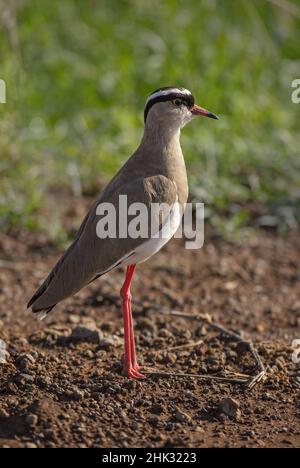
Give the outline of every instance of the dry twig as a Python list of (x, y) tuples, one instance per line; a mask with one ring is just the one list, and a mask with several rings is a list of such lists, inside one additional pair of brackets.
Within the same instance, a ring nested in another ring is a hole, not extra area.
[[(203, 375), (183, 373), (172, 373), (156, 371), (152, 372), (149, 371), (145, 373), (154, 375), (184, 377), (191, 377), (201, 379), (223, 381), (234, 383), (245, 384), (250, 390), (265, 377), (266, 373), (265, 367), (259, 355), (252, 342), (246, 340), (240, 335), (232, 331), (225, 328), (221, 325), (213, 322), (211, 316), (207, 314), (191, 314), (180, 311), (165, 309), (167, 308), (160, 308), (157, 306), (153, 306), (153, 309), (160, 311), (162, 314), (205, 322), (210, 328), (223, 334), (244, 345), (248, 348), (254, 359), (258, 370), (258, 373), (254, 375), (238, 374), (233, 374), (232, 377), (228, 376), (223, 377), (211, 375)], [(183, 347), (194, 346), (196, 346), (201, 342), (195, 342), (188, 345), (183, 345)], [(181, 347), (176, 347), (172, 349), (178, 349), (183, 348)]]

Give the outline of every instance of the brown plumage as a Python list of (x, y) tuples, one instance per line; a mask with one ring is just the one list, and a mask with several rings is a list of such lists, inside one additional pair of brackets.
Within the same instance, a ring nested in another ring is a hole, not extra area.
[[(121, 239), (117, 238), (113, 239), (109, 238), (103, 239), (98, 238), (96, 232), (96, 225), (98, 220), (96, 214), (96, 208), (100, 202), (110, 202), (115, 206), (118, 219), (118, 196), (126, 194), (128, 198), (128, 205), (138, 201), (144, 203), (150, 207), (150, 203), (167, 203), (172, 206), (176, 198), (176, 189), (172, 181), (163, 175), (140, 177), (129, 183), (125, 183), (118, 188), (114, 183), (115, 191), (109, 185), (98, 200), (94, 203), (81, 226), (74, 241), (52, 270), (44, 282), (28, 303), (28, 307), (32, 307), (33, 312), (43, 311), (48, 312), (59, 302), (77, 292), (83, 287), (112, 268), (118, 266), (118, 261), (129, 254), (146, 240), (141, 238), (133, 239), (129, 238)], [(106, 196), (109, 190), (111, 195)]]
[[(73, 242), (28, 303), (33, 312), (49, 313), (57, 303), (76, 293), (83, 287), (119, 265), (127, 265), (125, 281), (121, 290), (122, 307), (124, 320), (124, 336), (125, 348), (124, 371), (127, 376), (134, 378), (144, 378), (137, 363), (132, 317), (130, 287), (136, 264), (145, 260), (157, 252), (172, 236), (179, 226), (188, 196), (188, 188), (185, 164), (180, 144), (180, 129), (196, 115), (203, 115), (214, 118), (217, 116), (194, 104), (194, 99), (190, 92), (182, 88), (171, 88), (158, 89), (147, 98), (144, 114), (145, 126), (143, 138), (138, 148), (107, 186), (88, 212)], [(127, 236), (98, 238), (96, 227), (100, 217), (97, 213), (97, 206), (108, 202), (115, 207), (117, 224), (120, 216), (124, 216), (123, 212), (119, 213), (119, 198), (122, 194), (127, 196), (127, 208), (134, 203), (144, 204), (148, 218), (148, 238)], [(153, 204), (164, 204), (168, 206), (168, 211), (154, 213), (157, 219), (156, 232), (151, 232), (151, 219)], [(156, 236), (157, 232), (165, 232), (163, 237)]]
[(167, 129), (168, 122), (161, 121), (159, 131), (153, 123), (156, 119), (153, 110), (148, 117), (143, 138), (139, 147), (111, 181), (93, 205), (84, 220), (76, 236), (74, 241), (57, 263), (46, 279), (30, 300), (27, 307), (32, 307), (33, 312), (50, 311), (57, 303), (79, 291), (83, 287), (92, 281), (95, 277), (100, 276), (107, 271), (121, 259), (143, 243), (146, 239), (117, 239), (99, 239), (96, 234), (96, 226), (98, 219), (96, 215), (96, 208), (100, 203), (109, 202), (115, 206), (118, 219), (118, 205), (119, 195), (128, 195), (128, 206), (134, 202), (141, 202), (150, 207), (150, 203), (168, 203), (171, 208), (177, 198), (183, 209), (187, 200), (188, 192), (186, 169), (179, 141), (179, 132)]

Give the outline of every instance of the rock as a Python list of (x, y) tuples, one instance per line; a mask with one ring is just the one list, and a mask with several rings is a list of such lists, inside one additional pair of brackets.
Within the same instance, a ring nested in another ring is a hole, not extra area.
[(169, 364), (167, 363), (174, 364), (177, 360), (177, 355), (174, 353), (168, 352), (170, 353), (164, 353), (163, 358), (163, 363)]
[(38, 416), (34, 414), (28, 414), (25, 418), (25, 423), (29, 426), (33, 427), (37, 425), (38, 421)]
[(5, 389), (7, 393), (12, 394), (17, 394), (18, 392), (18, 388), (16, 384), (12, 382), (8, 382), (5, 387), (6, 387)]
[(26, 448), (31, 449), (35, 449), (39, 447), (35, 444), (30, 442), (28, 442), (25, 444)]
[(34, 357), (30, 354), (26, 353), (27, 354), (22, 354), (17, 358), (16, 363), (19, 369), (23, 370), (24, 371), (29, 370), (36, 361), (35, 361)]
[(9, 414), (6, 409), (2, 408), (0, 408), (0, 419), (5, 419), (9, 418), (10, 415)]
[(54, 440), (55, 442), (55, 435), (53, 431), (54, 430), (49, 429), (45, 429), (47, 430), (44, 430), (43, 434), (44, 434), (45, 439), (50, 440)]
[(122, 346), (123, 344), (123, 340), (121, 340), (118, 336), (114, 335), (110, 336), (112, 337), (107, 337), (100, 339), (99, 343), (99, 347), (106, 350), (113, 349), (111, 348)]
[(101, 328), (103, 331), (107, 332), (111, 332), (113, 331), (115, 326), (114, 322), (110, 321), (102, 323)]
[(275, 362), (278, 369), (280, 370), (284, 370), (286, 367), (286, 363), (283, 357), (278, 357)]
[(155, 427), (156, 426), (159, 424), (159, 420), (158, 416), (154, 415), (150, 415), (152, 416), (149, 416), (147, 420), (149, 424)]
[(103, 359), (104, 354), (105, 356), (106, 351), (103, 349), (98, 350), (95, 354), (96, 358), (97, 359)]
[(162, 329), (158, 332), (158, 336), (165, 338), (173, 337), (172, 331), (171, 333), (168, 329), (164, 328), (165, 329)]
[(33, 383), (35, 379), (32, 375), (24, 373), (21, 373), (16, 376), (16, 383), (22, 385), (28, 384), (32, 384)]
[(257, 332), (259, 333), (263, 333), (265, 331), (265, 327), (263, 323), (260, 323), (255, 326), (257, 327), (255, 327)]
[(137, 431), (139, 428), (139, 424), (135, 421), (134, 421), (130, 424), (130, 428), (134, 431)]
[(235, 419), (239, 419), (241, 416), (240, 404), (235, 400), (231, 398), (226, 398), (222, 399), (219, 405), (219, 410), (224, 414), (230, 417)]
[(17, 344), (21, 346), (27, 346), (28, 344), (28, 340), (24, 337), (20, 338), (19, 337), (16, 341)]
[(226, 282), (224, 286), (224, 289), (228, 291), (232, 291), (238, 287), (238, 283), (234, 281), (228, 281), (230, 282)]
[(189, 422), (191, 419), (191, 417), (187, 414), (181, 411), (182, 410), (177, 410), (174, 416), (176, 421), (179, 422), (183, 423), (184, 422)]
[(160, 414), (163, 412), (163, 406), (157, 403), (154, 403), (150, 409), (151, 413), (159, 415)]
[(36, 379), (36, 384), (37, 382), (38, 387), (42, 388), (46, 388), (46, 387), (51, 385), (52, 382), (50, 378), (46, 376), (41, 376)]
[(144, 332), (148, 330), (149, 331), (152, 333), (155, 331), (155, 327), (153, 323), (149, 318), (145, 317), (143, 317), (138, 321), (137, 326), (138, 329)]
[(77, 325), (79, 323), (80, 319), (81, 318), (77, 315), (72, 314), (68, 316), (68, 322), (75, 325), (75, 324)]
[(94, 357), (94, 354), (92, 350), (86, 350), (83, 355), (85, 357), (91, 359)]
[(73, 389), (66, 390), (64, 394), (67, 398), (78, 401), (83, 399), (84, 397), (84, 392), (82, 391), (78, 388), (71, 388)]
[(206, 431), (202, 428), (204, 427), (198, 426), (196, 426), (195, 431), (196, 432), (200, 434), (204, 434), (205, 432)]
[(45, 334), (53, 337), (56, 339), (61, 337), (65, 337), (69, 335), (71, 333), (71, 329), (68, 327), (61, 325), (56, 325), (49, 328), (49, 327), (44, 329)]
[(84, 392), (78, 389), (74, 389), (73, 394), (73, 398), (76, 400), (82, 400), (84, 397)]
[(24, 359), (28, 360), (31, 364), (33, 364), (37, 361), (35, 359), (31, 354), (27, 353), (23, 355), (21, 355)]
[(72, 333), (70, 337), (70, 340), (74, 342), (89, 342), (97, 344), (101, 343), (100, 342), (103, 338), (102, 334), (95, 324), (87, 324), (83, 325), (79, 325), (73, 329)]

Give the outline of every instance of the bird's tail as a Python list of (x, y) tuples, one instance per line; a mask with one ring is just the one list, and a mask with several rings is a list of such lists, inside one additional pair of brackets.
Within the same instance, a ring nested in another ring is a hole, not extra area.
[(35, 304), (38, 300), (46, 291), (52, 279), (52, 271), (50, 274), (38, 289), (29, 301), (27, 305), (27, 308), (31, 308), (33, 313), (37, 313), (40, 320), (44, 319), (47, 315), (56, 305), (56, 303), (52, 305), (44, 307), (39, 307), (39, 306)]

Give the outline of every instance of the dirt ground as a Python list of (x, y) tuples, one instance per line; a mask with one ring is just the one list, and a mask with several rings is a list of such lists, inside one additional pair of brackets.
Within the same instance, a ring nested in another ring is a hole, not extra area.
[(255, 373), (254, 362), (242, 346), (214, 332), (197, 320), (178, 318), (162, 314), (169, 310), (178, 310), (193, 314), (210, 314), (214, 320), (254, 341), (268, 370), (267, 379), (250, 391), (239, 385), (186, 378), (149, 376), (143, 381), (128, 380), (121, 375), (122, 345), (122, 319), (118, 294), (123, 278), (123, 270), (117, 270), (98, 280), (72, 298), (57, 306), (45, 321), (40, 322), (24, 305), (60, 254), (59, 249), (49, 244), (43, 235), (20, 233), (16, 236), (0, 235), (0, 336), (8, 351), (6, 363), (0, 364), (0, 446), (9, 447), (300, 447), (300, 367), (292, 363), (292, 341), (300, 338), (300, 286), (299, 282), (300, 242), (299, 235), (293, 234), (280, 238), (271, 233), (260, 232), (244, 243), (232, 243), (208, 235), (204, 248), (198, 251), (185, 251), (182, 241), (174, 240), (150, 261), (138, 267), (133, 286), (135, 326), (139, 358), (145, 367), (168, 371), (223, 375), (227, 372)]

